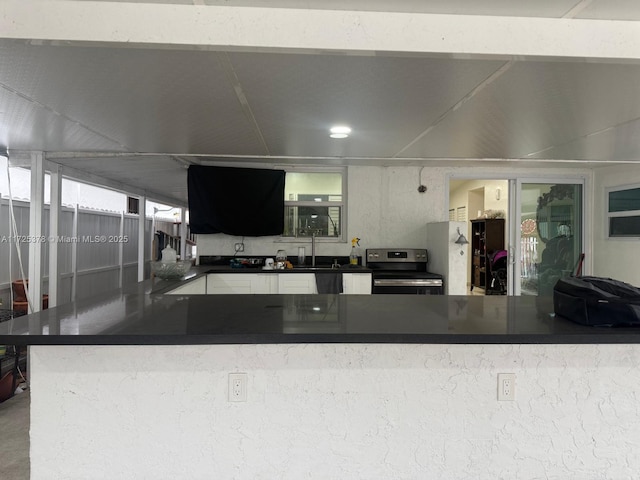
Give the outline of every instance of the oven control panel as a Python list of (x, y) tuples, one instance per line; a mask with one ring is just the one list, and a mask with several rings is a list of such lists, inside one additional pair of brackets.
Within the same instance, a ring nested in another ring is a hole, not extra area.
[(366, 252), (367, 263), (416, 263), (427, 263), (428, 258), (426, 249), (367, 249)]

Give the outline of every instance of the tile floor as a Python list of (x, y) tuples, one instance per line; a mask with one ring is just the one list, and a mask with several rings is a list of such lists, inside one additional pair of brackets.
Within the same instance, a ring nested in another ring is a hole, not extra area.
[(16, 395), (0, 404), (0, 479), (25, 480), (30, 479), (29, 444), (30, 408), (30, 398), (29, 391), (28, 390)]

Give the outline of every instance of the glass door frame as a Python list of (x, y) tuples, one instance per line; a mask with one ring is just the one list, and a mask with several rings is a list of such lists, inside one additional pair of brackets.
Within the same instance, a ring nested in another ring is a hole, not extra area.
[[(521, 230), (522, 214), (521, 209), (523, 184), (551, 184), (558, 185), (562, 184), (581, 185), (582, 190), (580, 210), (582, 215), (580, 231), (573, 234), (579, 233), (583, 253), (591, 252), (591, 239), (587, 232), (592, 232), (591, 218), (592, 216), (590, 187), (591, 183), (590, 178), (586, 176), (576, 175), (574, 176), (560, 176), (519, 177), (509, 182), (510, 195), (509, 200), (509, 214), (510, 226), (509, 230), (508, 295), (521, 296), (521, 264), (520, 260), (522, 255), (521, 246)], [(587, 254), (588, 262), (583, 263), (582, 274), (590, 273), (591, 255)]]
[(508, 253), (507, 272), (507, 296), (521, 295), (520, 277), (521, 273), (520, 259), (522, 254), (521, 249), (521, 233), (520, 229), (521, 221), (522, 184), (538, 183), (543, 184), (575, 184), (582, 185), (582, 227), (580, 232), (582, 244), (582, 250), (586, 255), (585, 261), (582, 268), (582, 274), (587, 275), (591, 273), (592, 257), (591, 237), (593, 230), (592, 222), (593, 208), (593, 197), (592, 178), (588, 175), (581, 174), (553, 175), (524, 175), (497, 173), (499, 172), (468, 174), (450, 172), (446, 175), (445, 200), (446, 212), (450, 206), (450, 180), (504, 180), (508, 182), (507, 242), (506, 248)]

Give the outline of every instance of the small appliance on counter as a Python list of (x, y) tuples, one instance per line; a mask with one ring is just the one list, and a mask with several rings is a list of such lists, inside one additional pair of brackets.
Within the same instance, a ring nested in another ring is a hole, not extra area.
[(278, 269), (285, 269), (287, 266), (287, 256), (286, 251), (281, 249), (277, 251), (275, 259), (275, 268)]
[(273, 258), (266, 258), (264, 268), (263, 266), (263, 270), (273, 270), (275, 265), (274, 260)]

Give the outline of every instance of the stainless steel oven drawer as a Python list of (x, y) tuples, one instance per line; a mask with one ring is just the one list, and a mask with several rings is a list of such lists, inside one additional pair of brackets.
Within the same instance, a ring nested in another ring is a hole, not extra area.
[(442, 287), (443, 283), (441, 279), (373, 279), (373, 286), (388, 287)]

